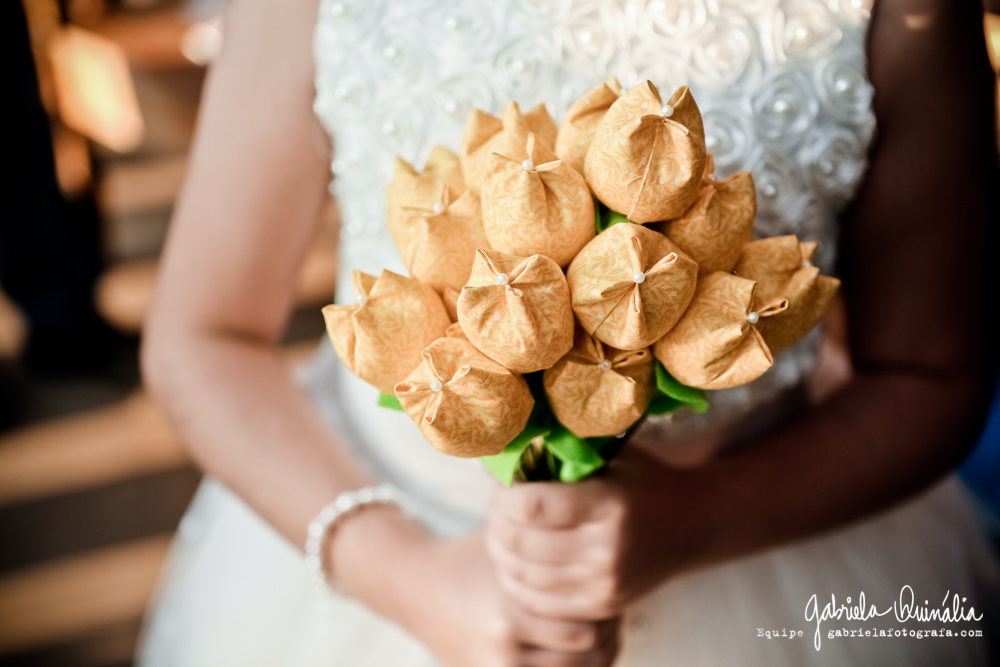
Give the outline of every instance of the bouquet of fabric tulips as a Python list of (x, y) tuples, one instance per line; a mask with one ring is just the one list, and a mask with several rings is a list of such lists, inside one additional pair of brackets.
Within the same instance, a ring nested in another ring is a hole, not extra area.
[(689, 90), (682, 86), (665, 103), (650, 81), (626, 91), (612, 78), (576, 102), (559, 128), (541, 105), (524, 113), (512, 102), (498, 118), (474, 109), (467, 121), (459, 156), (437, 146), (420, 174), (400, 158), (388, 194), (388, 225), (412, 278), (385, 271), (378, 278), (355, 271), (356, 304), (327, 306), (323, 311), (333, 347), (349, 370), (382, 391), (379, 403), (405, 411), (432, 446), (448, 455), (480, 458), (505, 485), (517, 480), (579, 480), (601, 468), (644, 417), (679, 409), (708, 410), (706, 392), (752, 382), (773, 364), (772, 357), (815, 327), (840, 284), (810, 264), (815, 245), (787, 236), (752, 241), (757, 195), (748, 171), (719, 182), (706, 149), (701, 114)]

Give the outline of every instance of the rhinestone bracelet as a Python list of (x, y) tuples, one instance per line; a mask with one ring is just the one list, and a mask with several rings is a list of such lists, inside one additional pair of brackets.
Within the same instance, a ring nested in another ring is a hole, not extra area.
[(345, 515), (368, 505), (393, 503), (397, 505), (407, 517), (411, 515), (408, 499), (394, 486), (386, 483), (340, 493), (334, 501), (322, 509), (309, 525), (307, 539), (305, 545), (305, 565), (322, 596), (328, 598), (343, 592), (337, 583), (332, 583), (327, 579), (322, 549), (325, 539), (336, 524)]

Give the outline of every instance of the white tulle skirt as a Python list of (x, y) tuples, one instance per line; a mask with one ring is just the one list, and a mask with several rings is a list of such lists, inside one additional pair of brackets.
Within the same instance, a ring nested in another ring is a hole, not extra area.
[[(977, 505), (956, 477), (950, 477), (916, 499), (857, 524), (817, 538), (683, 576), (670, 581), (628, 610), (619, 667), (708, 666), (806, 667), (813, 665), (935, 666), (990, 665), (991, 628), (1000, 614), (993, 606), (1000, 583), (1000, 569), (985, 539)], [(306, 575), (300, 551), (280, 537), (239, 499), (210, 478), (203, 483), (177, 535), (158, 597), (148, 618), (140, 651), (140, 667), (420, 667), (438, 664), (414, 638), (351, 600), (320, 601)], [(880, 611), (888, 610), (910, 589), (917, 605), (939, 610), (945, 597), (982, 616), (978, 622), (898, 621), (894, 613), (865, 621), (836, 618), (819, 622), (821, 648), (815, 649), (817, 622), (806, 618), (814, 595), (820, 612), (834, 595), (837, 605), (856, 606), (860, 594)], [(427, 508), (422, 518), (440, 533), (457, 532), (461, 520), (449, 528)], [(840, 630), (870, 632), (870, 636), (836, 637)], [(952, 631), (953, 637), (932, 636), (929, 631)], [(368, 404), (372, 397), (360, 396), (359, 405)], [(322, 405), (331, 403), (311, 389)], [(970, 630), (982, 636), (960, 636)]]

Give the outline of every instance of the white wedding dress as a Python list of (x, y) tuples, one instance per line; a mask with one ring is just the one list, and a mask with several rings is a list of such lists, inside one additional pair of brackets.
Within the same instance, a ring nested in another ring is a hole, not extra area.
[[(316, 112), (334, 139), (333, 184), (343, 218), (338, 302), (351, 302), (351, 270), (406, 272), (385, 226), (384, 195), (396, 154), (420, 167), (435, 143), (457, 149), (466, 115), (474, 107), (495, 113), (512, 98), (526, 108), (544, 101), (558, 123), (573, 100), (612, 74), (628, 86), (649, 78), (668, 94), (679, 84), (689, 84), (704, 115), (707, 143), (721, 176), (752, 170), (759, 192), (758, 236), (794, 233), (820, 243), (818, 265), (830, 271), (836, 247), (836, 216), (863, 177), (866, 153), (875, 129), (864, 50), (871, 0), (323, 0), (315, 35)], [(804, 620), (808, 599), (852, 601), (861, 593), (880, 608), (891, 606), (905, 584), (936, 607), (949, 590), (981, 610), (996, 582), (996, 570), (960, 485), (952, 477), (914, 501), (832, 534), (677, 578), (636, 604), (627, 615), (620, 666), (987, 665), (987, 638), (826, 638), (814, 649), (815, 623)], [(203, 485), (181, 527), (143, 642), (140, 664), (146, 667), (294, 666), (419, 667), (437, 663), (417, 641), (349, 599), (321, 605), (306, 575), (298, 545), (289, 545), (227, 490), (209, 479)], [(376, 391), (344, 370), (327, 344), (299, 376), (332, 427), (376, 478), (393, 482), (415, 499), (418, 517), (440, 535), (455, 535), (480, 525), (494, 482), (478, 461), (448, 458), (429, 447), (405, 414), (376, 407)], [(662, 441), (680, 440), (721, 424), (737, 425), (806, 377), (814, 364), (817, 334), (777, 357), (774, 368), (750, 386), (713, 393), (708, 415), (682, 415), (650, 425)], [(878, 622), (828, 621), (823, 629), (889, 627), (927, 630), (928, 624), (898, 624), (891, 615)], [(759, 631), (803, 630), (803, 637), (788, 640), (758, 637)]]

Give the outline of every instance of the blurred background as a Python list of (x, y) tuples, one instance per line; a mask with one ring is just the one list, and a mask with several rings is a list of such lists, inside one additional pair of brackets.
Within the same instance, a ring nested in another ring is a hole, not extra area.
[[(222, 3), (167, 0), (10, 0), (0, 3), (0, 53), (6, 121), (3, 160), (9, 165), (0, 200), (0, 665), (129, 666), (142, 616), (170, 542), (200, 478), (161, 413), (141, 388), (137, 357), (140, 331), (156, 280), (158, 258), (184, 173), (206, 69), (223, 44)], [(319, 309), (333, 298), (336, 224), (332, 202), (301, 276), (297, 309), (286, 336), (290, 365), (314, 350), (324, 329)]]
[[(9, 167), (0, 199), (0, 666), (123, 667), (130, 664), (145, 607), (153, 593), (167, 549), (200, 478), (165, 419), (141, 387), (137, 356), (142, 323), (156, 281), (157, 263), (176, 196), (182, 184), (206, 68), (220, 50), (225, 33), (221, 3), (213, 0), (10, 0), (0, 3), (0, 54), (8, 119), (3, 157)], [(337, 220), (332, 200), (300, 276), (298, 307), (287, 331), (285, 348), (290, 367), (311, 353), (324, 333), (319, 307), (329, 302), (334, 289)], [(991, 429), (964, 472), (971, 486), (985, 497), (1000, 500), (1000, 410), (996, 408)], [(983, 25), (995, 70), (1000, 71), (1000, 16), (986, 13)], [(835, 340), (843, 318), (835, 312), (829, 326)]]

